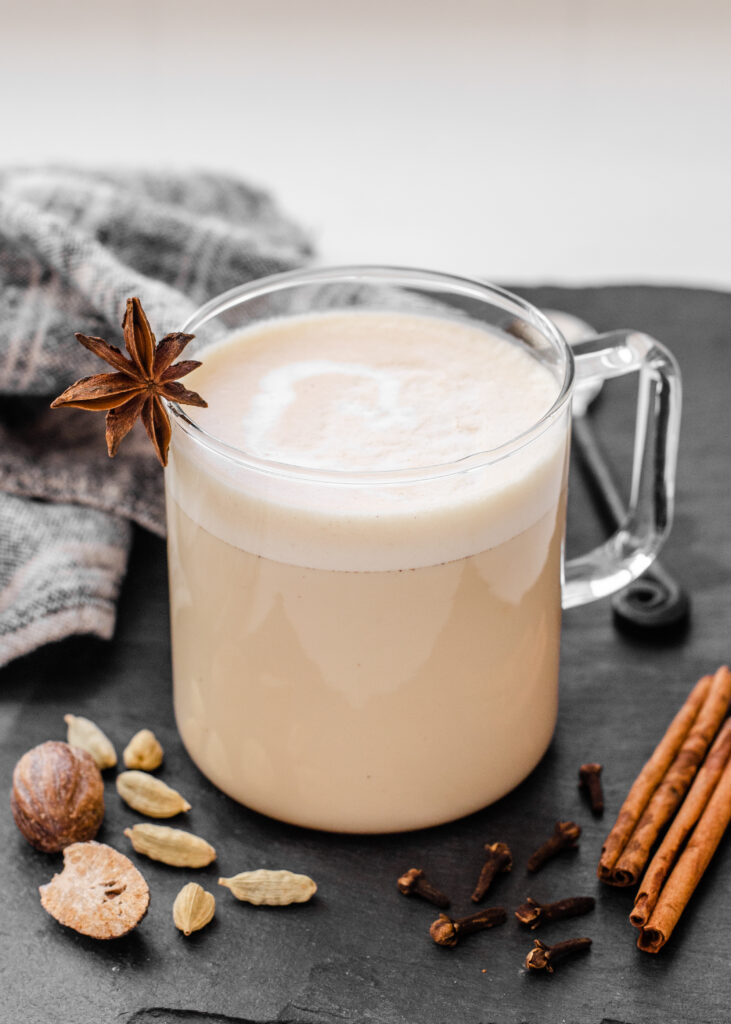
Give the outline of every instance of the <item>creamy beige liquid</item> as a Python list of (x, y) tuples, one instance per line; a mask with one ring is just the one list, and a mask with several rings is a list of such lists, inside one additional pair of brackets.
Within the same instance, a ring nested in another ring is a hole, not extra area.
[[(167, 484), (175, 707), (181, 735), (196, 763), (224, 791), (255, 809), (297, 824), (343, 831), (387, 831), (432, 825), (474, 811), (506, 793), (532, 770), (550, 741), (556, 718), (560, 595), (567, 426), (563, 418), (523, 449), (489, 466), (429, 480), (357, 486), (252, 473), (175, 433)], [(415, 315), (361, 312), (316, 315), (265, 324), (216, 346), (190, 381), (210, 402), (197, 422), (220, 439), (264, 458), (329, 470), (393, 470), (448, 462), (505, 443), (549, 410), (559, 386), (550, 373), (509, 341), (468, 324)]]

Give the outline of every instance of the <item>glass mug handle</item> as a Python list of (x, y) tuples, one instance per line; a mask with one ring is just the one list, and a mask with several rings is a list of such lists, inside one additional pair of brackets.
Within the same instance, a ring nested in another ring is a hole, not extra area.
[(563, 608), (571, 608), (611, 594), (624, 587), (644, 572), (655, 558), (668, 534), (672, 521), (681, 403), (681, 384), (679, 368), (672, 354), (660, 343), (646, 334), (622, 329), (572, 344), (577, 382), (595, 383), (634, 372), (640, 373), (630, 501), (625, 520), (608, 540), (590, 552), (564, 563)]

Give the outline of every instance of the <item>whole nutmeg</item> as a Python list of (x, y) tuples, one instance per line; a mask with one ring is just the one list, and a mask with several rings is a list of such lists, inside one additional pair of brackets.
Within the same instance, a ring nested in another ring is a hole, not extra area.
[(31, 845), (44, 852), (58, 852), (73, 843), (92, 839), (100, 828), (104, 815), (104, 798), (103, 783), (100, 771), (90, 754), (60, 741), (48, 741), (26, 752), (14, 767), (11, 809), (18, 828)]

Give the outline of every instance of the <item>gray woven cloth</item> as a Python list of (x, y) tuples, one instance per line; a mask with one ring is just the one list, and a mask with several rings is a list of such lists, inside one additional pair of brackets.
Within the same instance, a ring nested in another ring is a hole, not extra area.
[(74, 331), (100, 336), (121, 347), (121, 321), (127, 296), (139, 295), (157, 337), (176, 328), (198, 305), (220, 292), (254, 278), (298, 266), (309, 254), (308, 242), (300, 230), (282, 215), (268, 195), (230, 178), (211, 174), (103, 173), (50, 167), (0, 171), (0, 665), (45, 643), (81, 632), (109, 638), (114, 630), (116, 599), (127, 564), (133, 521), (159, 534), (164, 533), (162, 472), (139, 424), (125, 440), (113, 461), (106, 456), (103, 415), (74, 410), (48, 410), (49, 401), (79, 377), (109, 369), (75, 341)]

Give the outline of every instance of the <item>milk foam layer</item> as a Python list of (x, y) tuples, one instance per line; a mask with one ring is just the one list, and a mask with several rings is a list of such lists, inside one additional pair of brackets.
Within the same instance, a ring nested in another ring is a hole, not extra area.
[[(442, 465), (501, 446), (530, 428), (551, 408), (560, 387), (552, 373), (512, 340), (467, 322), (415, 314), (355, 311), (317, 314), (266, 322), (227, 338), (205, 351), (203, 366), (188, 379), (209, 402), (209, 409), (195, 411), (195, 421), (218, 440), (258, 457), (324, 471), (374, 472)], [(171, 497), (208, 532), (236, 547), (280, 561), (315, 568), (369, 571), (413, 568), (447, 562), (492, 548), (528, 528), (559, 503), (567, 445), (566, 417), (564, 413), (539, 436), (508, 456), (464, 472), (452, 468), (426, 474), (418, 481), (360, 484), (323, 482), (252, 470), (191, 440), (177, 424), (166, 481)]]
[(332, 470), (391, 470), (438, 465), (501, 446), (529, 428), (551, 407), (559, 388), (553, 374), (515, 342), (468, 323), (402, 313), (338, 312), (271, 321), (224, 340), (206, 351), (204, 364), (191, 379), (194, 387), (209, 397), (209, 408), (195, 411), (196, 422), (220, 440), (256, 456), (300, 466)]

